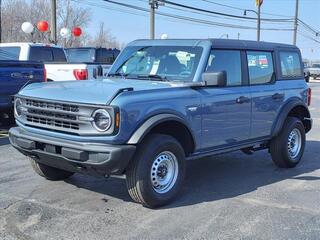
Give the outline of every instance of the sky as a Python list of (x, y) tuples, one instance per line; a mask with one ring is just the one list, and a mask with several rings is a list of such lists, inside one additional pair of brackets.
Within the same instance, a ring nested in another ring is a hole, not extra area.
[[(111, 34), (117, 38), (121, 43), (127, 43), (136, 39), (149, 38), (149, 13), (117, 6), (100, 0), (72, 0), (77, 4), (83, 7), (91, 9), (92, 15), (92, 21), (87, 30), (92, 34), (98, 31), (100, 22), (104, 22)], [(167, 34), (169, 38), (224, 38), (228, 37), (233, 39), (237, 39), (239, 34), (240, 39), (252, 40), (256, 40), (256, 30), (252, 29), (237, 29), (218, 26), (209, 26), (192, 22), (188, 22), (157, 15), (156, 16), (156, 38), (160, 38), (163, 33)], [(255, 4), (255, 0), (170, 0), (174, 2), (205, 9), (213, 11), (243, 16), (243, 9), (248, 9), (257, 10)], [(261, 8), (262, 18), (293, 18), (295, 11), (295, 0), (264, 0)], [(302, 52), (303, 57), (311, 60), (320, 59), (320, 34), (318, 36), (299, 24), (298, 30), (302, 33), (298, 33), (297, 44)], [(246, 26), (251, 27), (256, 27), (256, 20), (231, 19), (219, 16), (203, 15), (185, 11), (170, 8), (170, 5), (160, 6), (157, 11), (216, 22)], [(299, 0), (299, 18), (320, 32), (320, 0)], [(261, 30), (261, 40), (275, 42), (292, 44), (293, 40), (293, 31), (285, 31)], [(261, 28), (274, 28), (293, 29), (293, 22), (277, 23), (269, 23), (262, 21)], [(140, 7), (149, 8), (148, 0), (113, 0), (115, 1), (129, 4)], [(247, 16), (256, 17), (256, 14), (248, 11)], [(233, 8), (218, 5), (213, 3), (222, 4), (232, 6)], [(310, 37), (319, 41), (319, 43), (309, 39)]]

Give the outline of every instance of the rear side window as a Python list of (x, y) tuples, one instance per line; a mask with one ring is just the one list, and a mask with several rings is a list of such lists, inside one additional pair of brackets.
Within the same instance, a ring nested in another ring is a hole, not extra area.
[(301, 77), (302, 75), (302, 71), (300, 57), (298, 53), (296, 52), (288, 52), (282, 51), (284, 52), (280, 52), (281, 72), (281, 76), (285, 78), (292, 78)]
[(52, 48), (53, 55), (55, 63), (56, 62), (67, 62), (66, 57), (66, 56), (63, 49), (59, 48)]
[(19, 47), (0, 47), (0, 60), (19, 60), (19, 57), (21, 48)]
[(97, 49), (97, 55), (96, 62), (100, 63), (111, 64), (114, 62), (114, 57), (112, 52), (105, 49)]
[(242, 84), (241, 60), (241, 56), (240, 51), (236, 50), (212, 50), (209, 59), (206, 71), (209, 72), (215, 72), (226, 71), (227, 75), (227, 86), (238, 86)]
[(53, 56), (51, 48), (47, 47), (31, 47), (30, 49), (29, 56), (29, 60), (34, 61), (49, 62), (53, 62)]
[(271, 52), (249, 51), (248, 50), (247, 54), (249, 77), (250, 84), (266, 84), (271, 82), (273, 77), (274, 70), (273, 65), (273, 61), (272, 54)]

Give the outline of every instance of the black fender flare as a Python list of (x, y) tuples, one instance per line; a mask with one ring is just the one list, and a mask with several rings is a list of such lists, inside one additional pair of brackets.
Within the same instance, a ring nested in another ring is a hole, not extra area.
[(159, 114), (149, 118), (137, 129), (135, 131), (131, 136), (127, 143), (130, 144), (138, 144), (151, 130), (154, 127), (161, 123), (168, 121), (176, 121), (184, 125), (189, 132), (192, 137), (193, 142), (196, 143), (193, 135), (192, 132), (184, 120), (180, 117), (176, 115), (172, 114)]
[(308, 116), (306, 117), (310, 118), (310, 114), (309, 110), (307, 106), (301, 99), (295, 98), (290, 100), (281, 108), (280, 113), (277, 118), (273, 124), (271, 135), (273, 137), (277, 136), (281, 130), (288, 115), (290, 111), (294, 108), (298, 106), (305, 108), (308, 113)]

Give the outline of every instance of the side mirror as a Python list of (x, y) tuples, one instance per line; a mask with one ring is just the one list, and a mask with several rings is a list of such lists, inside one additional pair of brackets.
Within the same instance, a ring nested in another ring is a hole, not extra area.
[(227, 76), (226, 71), (223, 71), (219, 72), (206, 72), (202, 74), (202, 80), (205, 84), (207, 86), (215, 86), (222, 87), (226, 86), (227, 82)]

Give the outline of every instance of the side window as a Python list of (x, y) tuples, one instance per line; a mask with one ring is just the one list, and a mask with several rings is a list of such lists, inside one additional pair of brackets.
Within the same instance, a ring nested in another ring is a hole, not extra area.
[(65, 62), (67, 61), (66, 58), (65, 54), (63, 49), (57, 48), (52, 48), (53, 55), (55, 63), (56, 62)]
[(0, 47), (0, 60), (19, 60), (19, 57), (21, 48), (19, 47)]
[(210, 54), (206, 71), (209, 72), (215, 72), (226, 71), (227, 75), (227, 86), (238, 86), (242, 84), (241, 60), (241, 56), (240, 51), (236, 50), (212, 50)]
[(301, 77), (303, 73), (302, 72), (300, 57), (298, 53), (296, 52), (280, 52), (281, 72), (281, 76), (287, 78)]
[(113, 56), (112, 52), (107, 50), (108, 49), (98, 49), (97, 52), (97, 58), (96, 60), (98, 63), (111, 64), (113, 63)]
[(248, 68), (249, 72), (249, 78), (250, 84), (263, 84), (270, 83), (272, 80), (273, 74), (274, 72), (272, 55), (271, 52), (249, 51), (247, 51)]
[(29, 59), (31, 61), (35, 61), (48, 62), (52, 62), (53, 60), (53, 56), (51, 48), (45, 47), (32, 47), (30, 48)]

